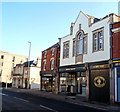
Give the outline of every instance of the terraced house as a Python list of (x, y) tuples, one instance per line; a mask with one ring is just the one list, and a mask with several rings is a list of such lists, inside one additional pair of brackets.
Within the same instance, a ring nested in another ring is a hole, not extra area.
[(70, 34), (61, 38), (60, 41), (61, 41), (60, 46), (60, 60), (59, 75), (60, 79), (59, 90), (60, 94), (62, 92), (68, 94), (74, 94), (82, 96), (85, 96), (88, 100), (102, 102), (108, 103), (111, 102), (109, 101), (114, 102), (114, 87), (113, 89), (114, 81), (114, 75), (111, 68), (112, 64), (112, 55), (111, 51), (112, 47), (111, 36), (110, 25), (111, 23), (120, 21), (120, 17), (113, 13), (106, 16), (101, 19), (99, 19), (84, 13), (81, 10), (75, 22), (71, 24), (70, 30)]
[(42, 51), (41, 66), (41, 74), (40, 72), (41, 78), (41, 90), (46, 91), (50, 91), (57, 92), (58, 90), (58, 73), (59, 59), (60, 55), (59, 54), (60, 50), (60, 46), (59, 43), (57, 43), (48, 48), (43, 51)]

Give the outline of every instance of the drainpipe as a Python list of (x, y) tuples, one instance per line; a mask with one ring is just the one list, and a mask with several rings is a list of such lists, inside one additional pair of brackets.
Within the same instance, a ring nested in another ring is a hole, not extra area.
[(113, 49), (112, 40), (113, 42), (112, 37), (112, 22), (109, 26), (110, 30), (110, 58), (109, 62), (110, 70), (110, 104), (114, 104), (114, 76), (112, 64), (112, 58), (113, 58), (112, 54), (113, 50), (111, 49)]

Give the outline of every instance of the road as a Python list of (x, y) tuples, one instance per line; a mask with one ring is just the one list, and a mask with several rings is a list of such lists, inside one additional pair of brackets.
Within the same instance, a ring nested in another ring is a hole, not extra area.
[(30, 112), (108, 112), (106, 111), (96, 109), (83, 106), (82, 106), (75, 104), (62, 101), (55, 100), (41, 97), (39, 96), (32, 95), (19, 92), (15, 92), (7, 90), (3, 90), (2, 93), (0, 93), (2, 96), (2, 112), (20, 112), (18, 111), (23, 112), (25, 111)]

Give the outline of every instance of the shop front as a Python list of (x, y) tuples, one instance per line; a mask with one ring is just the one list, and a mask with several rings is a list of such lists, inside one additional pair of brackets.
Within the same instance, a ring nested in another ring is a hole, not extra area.
[(41, 90), (51, 92), (51, 91), (55, 91), (56, 83), (56, 79), (55, 74), (51, 73), (42, 73), (41, 76)]
[(113, 69), (114, 79), (114, 83), (115, 87), (114, 88), (114, 96), (115, 102), (116, 102), (120, 103), (120, 59), (113, 59)]
[(59, 85), (59, 91), (60, 93), (64, 93), (70, 95), (74, 95), (79, 94), (83, 96), (87, 95), (85, 94), (86, 90), (86, 68), (85, 69), (84, 65), (77, 65), (75, 66), (70, 66), (60, 67), (59, 70), (59, 79), (60, 77), (59, 82), (60, 82)]
[(90, 81), (89, 86), (89, 99), (92, 101), (102, 102), (105, 103), (109, 103), (110, 99), (110, 80), (109, 82), (110, 78), (109, 67), (108, 61), (104, 62), (96, 63), (89, 64), (89, 83)]

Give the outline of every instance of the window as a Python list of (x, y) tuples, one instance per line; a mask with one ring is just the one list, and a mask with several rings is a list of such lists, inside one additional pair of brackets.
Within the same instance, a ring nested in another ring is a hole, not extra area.
[(4, 55), (1, 55), (1, 59), (4, 59)]
[(77, 54), (80, 55), (78, 54), (83, 54), (87, 53), (87, 36), (82, 34), (83, 33), (80, 33), (77, 38)]
[(54, 55), (55, 49), (52, 49), (51, 51), (52, 57)]
[(44, 51), (44, 58), (46, 58), (47, 52), (48, 51)]
[(76, 42), (74, 38), (73, 43), (73, 56), (77, 55), (76, 54)]
[(0, 77), (2, 74), (2, 68), (0, 71)]
[(54, 59), (52, 59), (51, 62), (51, 70), (55, 69), (54, 68)]
[(68, 58), (69, 56), (69, 41), (65, 42), (63, 44), (63, 58)]
[(14, 68), (15, 65), (14, 64), (13, 62), (11, 68)]
[(15, 56), (14, 56), (12, 61), (14, 62), (15, 60)]
[(84, 54), (87, 53), (87, 37), (84, 37), (83, 40), (83, 52)]
[(94, 33), (93, 34), (93, 51), (96, 51), (103, 50), (103, 30), (99, 31), (101, 30), (97, 31)]
[(43, 61), (43, 69), (46, 70), (46, 61)]
[(3, 62), (0, 62), (0, 66), (3, 66)]

